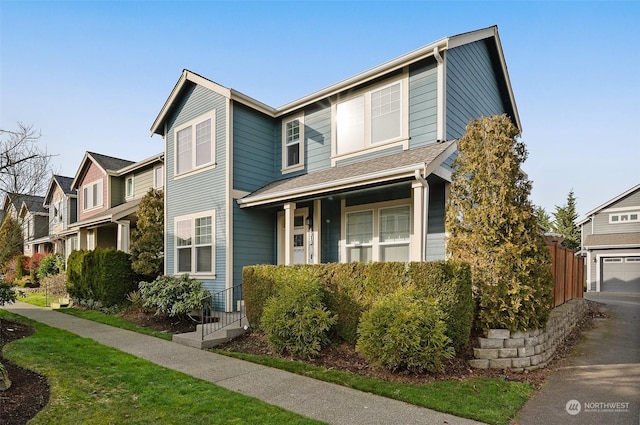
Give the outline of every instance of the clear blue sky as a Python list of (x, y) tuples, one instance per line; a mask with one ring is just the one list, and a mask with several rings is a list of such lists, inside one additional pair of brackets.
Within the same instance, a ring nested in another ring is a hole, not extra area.
[(277, 107), (441, 38), (498, 24), (529, 156), (523, 167), (533, 182), (532, 201), (553, 213), (555, 205), (564, 205), (568, 193), (573, 187), (581, 215), (640, 182), (640, 2), (461, 2), (225, 2), (117, 1), (32, 2), (0, 0), (0, 129), (15, 129), (17, 120), (41, 130), (48, 152), (60, 155), (54, 159), (57, 173), (73, 177), (86, 150), (138, 161), (163, 150), (162, 138), (150, 136), (150, 128), (184, 67), (274, 107)]

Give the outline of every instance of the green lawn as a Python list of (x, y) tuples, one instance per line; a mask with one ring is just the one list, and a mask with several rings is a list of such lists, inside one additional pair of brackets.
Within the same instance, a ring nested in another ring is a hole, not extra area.
[(282, 369), (302, 375), (390, 398), (439, 411), (491, 424), (508, 424), (525, 403), (533, 390), (533, 385), (492, 378), (474, 378), (462, 380), (437, 381), (420, 385), (385, 381), (336, 370), (330, 370), (305, 363), (264, 356), (215, 350), (218, 353), (261, 364)]
[(147, 361), (67, 332), (25, 319), (0, 309), (0, 316), (33, 324), (37, 328), (34, 335), (13, 342), (4, 347), (3, 356), (12, 362), (46, 376), (51, 387), (51, 398), (46, 408), (30, 421), (30, 425), (47, 424), (191, 424), (316, 424), (320, 423), (249, 397), (238, 394), (178, 372), (161, 367)]
[[(329, 370), (304, 363), (284, 360), (267, 356), (260, 356), (216, 350), (219, 353), (258, 363), (345, 386), (439, 411), (492, 424), (507, 424), (523, 406), (534, 388), (530, 384), (491, 378), (478, 378), (463, 380), (440, 381), (419, 385), (389, 382), (335, 370)], [(117, 316), (105, 314), (101, 312), (70, 308), (59, 310), (61, 312), (90, 320), (170, 340), (171, 334), (156, 331), (133, 324)]]

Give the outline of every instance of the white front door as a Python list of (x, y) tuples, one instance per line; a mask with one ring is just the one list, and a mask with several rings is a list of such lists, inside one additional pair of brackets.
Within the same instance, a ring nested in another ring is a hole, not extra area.
[(278, 242), (278, 264), (284, 264), (285, 243), (290, 243), (293, 250), (293, 264), (306, 264), (310, 263), (309, 258), (309, 236), (307, 226), (307, 220), (309, 212), (308, 208), (296, 209), (294, 214), (292, 240), (290, 241), (285, 241), (285, 225), (284, 214), (280, 214), (278, 222), (279, 223)]

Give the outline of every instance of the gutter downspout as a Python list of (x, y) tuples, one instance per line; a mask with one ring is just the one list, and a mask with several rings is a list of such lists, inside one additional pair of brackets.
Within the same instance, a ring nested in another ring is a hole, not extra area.
[(428, 225), (428, 216), (429, 194), (429, 184), (427, 180), (421, 175), (420, 170), (415, 170), (415, 178), (423, 187), (423, 207), (424, 213), (422, 216), (423, 223), (422, 224), (423, 235), (422, 236), (422, 261), (426, 261), (427, 255), (427, 247)]
[(433, 50), (433, 55), (437, 63), (437, 85), (436, 98), (437, 102), (436, 107), (436, 118), (437, 122), (436, 131), (436, 138), (438, 141), (442, 141), (446, 139), (445, 134), (445, 109), (444, 100), (445, 82), (444, 61), (437, 46)]

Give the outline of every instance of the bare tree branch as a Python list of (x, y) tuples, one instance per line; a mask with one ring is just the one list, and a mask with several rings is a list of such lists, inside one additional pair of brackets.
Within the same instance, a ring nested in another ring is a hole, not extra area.
[(42, 134), (29, 126), (17, 122), (17, 131), (0, 129), (0, 192), (37, 195), (42, 195), (46, 190), (53, 172), (51, 164), (52, 155), (50, 154), (38, 144)]

